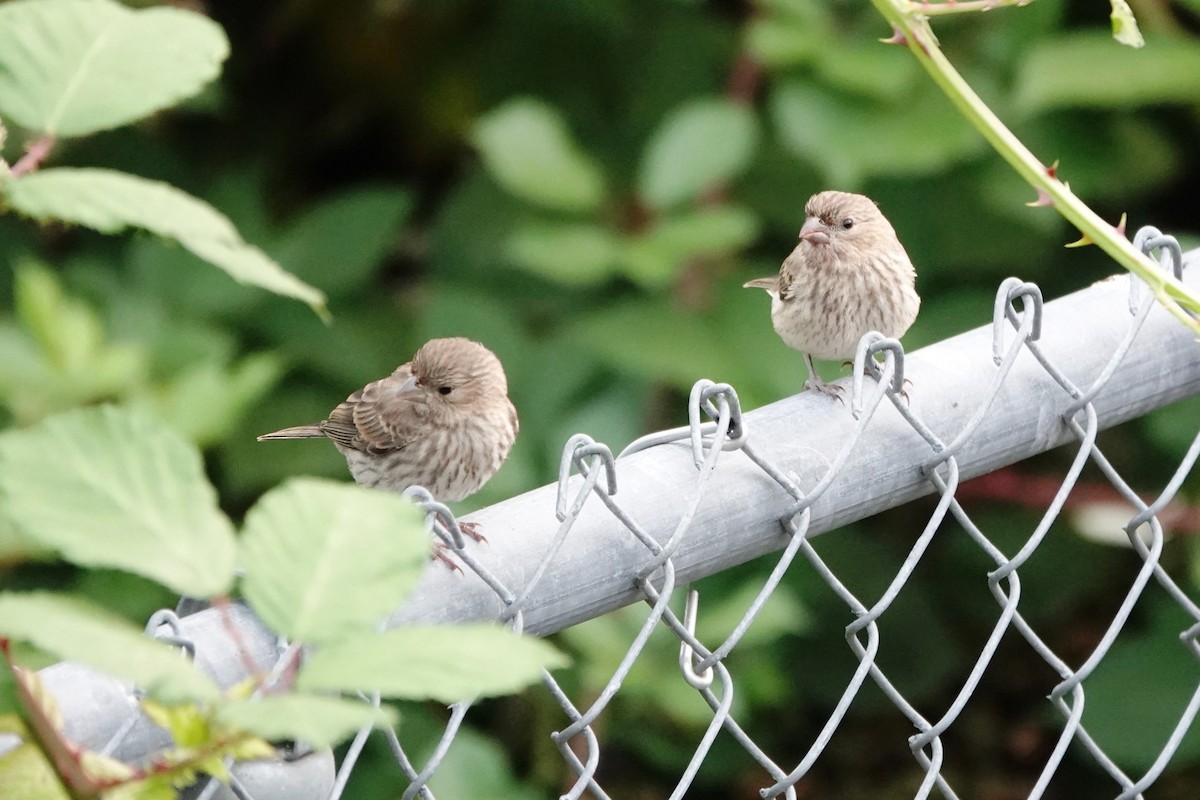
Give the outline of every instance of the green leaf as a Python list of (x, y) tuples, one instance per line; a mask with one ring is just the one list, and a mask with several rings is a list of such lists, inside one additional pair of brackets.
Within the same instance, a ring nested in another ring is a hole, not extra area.
[(309, 690), (378, 691), (385, 696), (412, 699), (431, 699), (448, 704), (480, 696), (492, 696), (511, 693), (537, 680), (543, 670), (565, 665), (568, 659), (546, 642), (530, 637), (520, 637), (505, 628), (490, 624), (395, 628), (380, 634), (360, 634), (323, 647), (304, 663), (296, 685)]
[(86, 304), (66, 294), (54, 273), (36, 262), (20, 260), (14, 270), (14, 306), (21, 328), (0, 323), (0, 400), (7, 405), (18, 422), (28, 424), (56, 412), (100, 399), (123, 395), (145, 379), (146, 353), (137, 345), (108, 341), (97, 313)]
[(24, 430), (12, 430), (0, 435), (0, 492), (6, 513), (24, 535), (59, 550), (65, 558), (81, 565), (114, 567), (151, 578), (182, 594), (205, 598), (225, 592), (231, 583), (235, 550), (231, 523), (217, 506), (215, 491), (206, 479), (198, 450), (175, 432), (148, 417), (110, 406), (65, 412)]
[(0, 756), (0, 783), (12, 797), (24, 800), (70, 800), (70, 796), (58, 778), (53, 766), (46, 756), (34, 742), (32, 736), (15, 715), (0, 715), (0, 733), (18, 735), (23, 742)]
[(213, 732), (205, 709), (193, 704), (187, 704), (175, 706), (168, 706), (149, 700), (144, 700), (140, 703), (142, 712), (156, 724), (168, 731), (174, 744), (181, 748), (195, 748), (203, 746), (213, 738)]
[(515, 264), (534, 274), (568, 285), (596, 285), (615, 274), (622, 244), (617, 236), (601, 226), (587, 223), (560, 223), (536, 221), (522, 224), (513, 232), (504, 245), (505, 256)]
[(266, 739), (276, 741), (292, 739), (302, 741), (316, 748), (328, 747), (337, 744), (368, 724), (379, 727), (396, 725), (398, 718), (396, 710), (386, 707), (375, 708), (364, 702), (331, 697), (303, 694), (289, 694), (223, 704), (217, 709), (217, 718), (222, 722), (256, 734)]
[[(286, 390), (274, 392), (269, 405), (261, 404), (247, 410), (246, 416), (233, 435), (222, 442), (214, 455), (217, 465), (232, 494), (252, 500), (283, 481), (301, 475), (344, 479), (349, 477), (345, 458), (327, 441), (311, 440), (280, 443), (271, 446), (254, 440), (257, 435), (284, 427), (300, 420), (320, 420), (330, 411), (332, 388), (321, 390), (314, 381), (310, 387), (307, 382), (303, 385), (285, 384)], [(366, 379), (377, 376), (369, 375), (344, 385), (362, 385)]]
[(157, 642), (126, 621), (98, 607), (77, 599), (49, 593), (26, 593), (3, 592), (0, 596), (0, 636), (29, 643), (61, 659), (83, 663), (118, 678), (133, 682), (137, 687), (168, 703), (212, 700), (218, 696), (217, 687), (175, 648)]
[(14, 304), (16, 313), (40, 346), (46, 358), (53, 366), (67, 373), (87, 366), (102, 345), (104, 332), (98, 315), (83, 303), (66, 296), (56, 275), (50, 270), (36, 263), (27, 261), (17, 265), (14, 278)]
[(76, 136), (124, 125), (190, 97), (215, 78), (230, 50), (222, 28), (205, 16), (177, 8), (158, 7), (135, 11), (110, 0), (18, 0), (0, 5), (0, 114), (27, 128), (57, 136)]
[[(753, 625), (742, 638), (740, 646), (745, 648), (770, 647), (783, 637), (807, 633), (813, 629), (812, 612), (794, 590), (784, 585), (771, 595), (756, 617)], [(712, 592), (707, 594), (712, 600), (706, 602), (704, 615), (698, 624), (698, 635), (705, 641), (720, 641), (742, 621), (747, 609), (757, 597), (762, 587), (752, 582), (737, 582), (729, 586), (722, 586), (723, 592), (715, 596)]]
[(1014, 83), (1014, 95), (1018, 105), (1031, 112), (1067, 107), (1129, 108), (1159, 103), (1200, 103), (1200, 43), (1196, 39), (1152, 37), (1147, 47), (1138, 50), (1114, 46), (1109, 36), (1098, 33), (1078, 33), (1041, 41), (1019, 64)]
[(886, 102), (891, 102), (896, 98), (910, 96), (919, 83), (925, 76), (905, 48), (883, 46), (875, 39), (840, 41), (828, 35), (823, 41), (825, 46), (821, 56), (814, 65), (817, 77), (831, 87)]
[[(1138, 424), (1149, 440), (1169, 460), (1177, 463), (1182, 460), (1196, 435), (1196, 420), (1200, 418), (1200, 396), (1192, 396), (1162, 408), (1152, 411), (1141, 418)], [(1196, 572), (1196, 583), (1200, 586), (1200, 572)], [(1196, 563), (1195, 567), (1200, 568), (1200, 563)]]
[[(652, 298), (609, 304), (577, 320), (564, 335), (565, 339), (615, 369), (640, 375), (687, 392), (700, 376), (723, 381), (727, 373), (723, 367), (733, 358), (711, 335), (714, 327), (709, 321)], [(763, 303), (762, 324), (770, 330), (769, 311)]]
[(746, 50), (763, 66), (776, 69), (795, 66), (810, 61), (820, 50), (822, 38), (829, 35), (824, 26), (818, 27), (813, 25), (811, 20), (776, 14), (762, 14), (753, 16), (745, 27), (744, 32)]
[(71, 583), (72, 595), (101, 605), (108, 611), (136, 624), (144, 624), (147, 618), (154, 610), (173, 607), (179, 600), (178, 594), (156, 582), (133, 573), (112, 569), (97, 568), (82, 571)]
[[(801, 81), (782, 82), (771, 96), (771, 113), (782, 144), (793, 154), (805, 159), (824, 174), (828, 184), (852, 190), (866, 177), (909, 176), (937, 172), (981, 148), (983, 143), (973, 128), (955, 114), (942, 96), (933, 90), (922, 90), (913, 98), (888, 102), (839, 94), (821, 86)], [(809, 193), (797, 191), (796, 208), (801, 208)]]
[(706, 98), (687, 102), (671, 111), (651, 139), (643, 157), (638, 179), (638, 192), (653, 209), (666, 209), (695, 198), (704, 190), (736, 177), (743, 172), (753, 158), (759, 137), (757, 122), (752, 110), (743, 105), (719, 98)]
[[(464, 726), (454, 738), (454, 746), (447, 751), (440, 767), (429, 782), (431, 793), (437, 797), (460, 798), (486, 798), (490, 800), (527, 800), (546, 794), (529, 780), (523, 781), (517, 778), (508, 757), (507, 743), (502, 737), (486, 736)], [(430, 736), (428, 741), (436, 743), (436, 736)]]
[[(713, 718), (707, 705), (696, 702), (695, 691), (683, 681), (663, 681), (663, 665), (677, 663), (679, 643), (663, 637), (651, 637), (637, 662), (621, 684), (621, 695), (630, 708), (660, 708), (660, 719), (679, 730), (701, 731)], [(594, 693), (606, 684), (628, 650), (628, 643), (636, 637), (645, 620), (635, 607), (626, 607), (560, 632), (563, 642), (577, 654), (577, 666), (571, 677), (579, 682), (581, 692)], [(747, 687), (742, 676), (753, 673), (757, 664), (766, 659), (740, 648), (737, 702), (745, 702)], [(628, 732), (626, 740), (643, 739), (646, 731), (639, 726), (637, 730)], [(707, 617), (710, 600), (701, 600), (700, 622)], [(707, 636), (701, 635), (701, 641), (712, 642)], [(701, 597), (708, 598), (713, 596), (702, 591)], [(749, 630), (755, 632), (757, 624)]]
[(122, 784), (104, 793), (103, 800), (177, 800), (179, 795), (177, 790), (173, 787), (171, 777), (166, 775), (162, 775), (135, 782)]
[[(1152, 114), (1112, 114), (1103, 125), (1078, 124), (1088, 112), (1058, 111), (1045, 114), (1023, 126), (1024, 140), (1033, 152), (1046, 154), (1061, 162), (1058, 177), (1067, 181), (1077, 197), (1085, 197), (1094, 205), (1122, 205), (1172, 180), (1189, 156), (1187, 144), (1175, 137), (1168, 126)], [(998, 210), (1022, 208), (1032, 190), (1022, 181), (1005, 181), (992, 176), (980, 176), (979, 183)], [(1025, 257), (1014, 247), (1006, 255), (1004, 246), (992, 243), (986, 248), (1007, 266), (1015, 258)], [(969, 238), (977, 242), (991, 241), (983, 216), (972, 215), (978, 221)], [(1057, 237), (1060, 223), (1046, 227), (1045, 235)], [(952, 243), (957, 236), (939, 236), (939, 244)], [(996, 174), (1010, 169), (1007, 164), (994, 163)], [(999, 205), (1001, 194), (1008, 186), (1006, 206)], [(943, 264), (946, 260), (930, 253), (930, 259)], [(1049, 215), (1038, 215), (1037, 222), (1044, 223)], [(963, 259), (971, 257), (956, 253), (952, 257)]]
[(589, 155), (574, 142), (565, 122), (557, 110), (547, 104), (531, 98), (518, 98), (510, 101), (488, 113), (476, 123), (473, 140), (482, 157), (484, 165), (495, 180), (511, 193), (527, 201), (556, 210), (583, 212), (596, 208), (604, 198), (604, 180), (601, 170)]
[[(569, 394), (561, 388), (555, 388), (561, 397), (553, 398), (552, 413), (542, 417), (535, 416), (536, 407), (531, 401), (521, 405), (523, 415), (547, 421), (536, 433), (540, 438), (544, 452), (552, 452), (578, 432), (585, 431), (599, 442), (630, 442), (646, 432), (642, 419), (653, 392), (660, 389), (661, 382), (641, 380), (623, 370), (613, 370), (610, 374), (618, 377), (594, 378), (605, 370), (588, 354), (580, 358), (581, 351), (573, 342), (564, 341), (560, 350), (570, 350), (574, 360), (552, 373), (559, 379), (573, 371), (580, 376), (568, 387), (575, 392)], [(539, 469), (532, 476), (536, 481), (542, 476)], [(640, 339), (640, 330), (638, 336), (626, 338)]]
[(742, 269), (710, 289), (718, 304), (702, 320), (709, 330), (722, 330), (721, 347), (706, 354), (705, 377), (736, 385), (743, 407), (754, 408), (800, 391), (803, 385), (805, 368), (799, 354), (783, 343), (774, 330), (770, 318), (770, 297), (761, 290), (741, 286), (748, 277), (778, 273), (779, 261), (765, 260), (742, 261)]
[(324, 286), (332, 296), (339, 297), (362, 291), (373, 278), (400, 236), (402, 226), (412, 210), (413, 203), (410, 193), (394, 187), (375, 186), (358, 188), (323, 202), (289, 222), (287, 231), (278, 244), (269, 248), (271, 254), (301, 279)]
[(46, 559), (54, 555), (52, 550), (21, 535), (17, 527), (5, 514), (4, 506), (0, 502), (0, 570), (4, 569), (9, 563), (18, 563), (25, 560)]
[(2, 183), (5, 198), (14, 209), (38, 220), (59, 220), (88, 227), (104, 233), (116, 233), (131, 227), (140, 228), (176, 241), (193, 253), (226, 271), (234, 280), (307, 302), (318, 314), (326, 314), (324, 294), (293, 276), (257, 248), (244, 242), (229, 219), (208, 204), (168, 184), (110, 170), (60, 168), (37, 171)]
[[(1088, 697), (1082, 720), (1089, 732), (1106, 753), (1125, 769), (1140, 773), (1150, 768), (1159, 754), (1195, 689), (1194, 670), (1195, 658), (1178, 636), (1193, 622), (1171, 602), (1151, 596), (1144, 611), (1149, 618), (1145, 629), (1126, 630), (1083, 685)], [(1193, 724), (1183, 739), (1172, 763), (1194, 763), (1200, 755), (1200, 733)]]
[(697, 257), (726, 254), (738, 251), (750, 245), (757, 237), (760, 227), (757, 217), (748, 209), (735, 206), (722, 206), (666, 217), (648, 231), (627, 240), (622, 259), (626, 276), (644, 286), (653, 288), (669, 284), (689, 260)]
[[(247, 601), (270, 628), (289, 638), (307, 642), (324, 642), (338, 639), (352, 631), (369, 628), (396, 609), (414, 585), (430, 554), (430, 542), (417, 507), (396, 494), (330, 481), (299, 477), (264, 495), (247, 515), (241, 543), (241, 559), (246, 568), (242, 588)], [(262, 445), (284, 448), (287, 444), (271, 443)]]
[(271, 353), (259, 353), (242, 358), (236, 365), (226, 365), (209, 360), (194, 363), (150, 392), (130, 399), (129, 407), (149, 410), (201, 446), (214, 444), (224, 439), (238, 424), (251, 405), (261, 400), (278, 382), (284, 371), (282, 359)]
[(1126, 0), (1110, 0), (1112, 11), (1110, 16), (1112, 27), (1113, 38), (1120, 43), (1135, 48), (1143, 48), (1145, 42), (1133, 13)]
[(529, 209), (517, 202), (483, 170), (476, 170), (451, 187), (427, 232), (429, 264), (437, 264), (438, 274), (472, 283), (480, 276), (494, 275), (497, 253), (518, 223), (529, 217)]

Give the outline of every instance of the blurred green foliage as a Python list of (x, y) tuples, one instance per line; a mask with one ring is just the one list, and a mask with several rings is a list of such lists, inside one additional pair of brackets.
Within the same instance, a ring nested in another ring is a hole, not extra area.
[[(346, 478), (345, 462), (325, 441), (258, 445), (256, 433), (319, 419), (353, 389), (392, 370), (430, 336), (466, 335), (483, 341), (504, 360), (523, 430), (506, 466), (465, 508), (487, 504), (552, 480), (565, 437), (582, 430), (618, 449), (642, 432), (684, 421), (684, 393), (702, 376), (734, 384), (748, 409), (797, 391), (804, 375), (798, 358), (773, 335), (762, 293), (741, 290), (743, 280), (773, 272), (793, 245), (807, 196), (828, 187), (867, 192), (888, 214), (916, 263), (923, 311), (904, 343), (912, 349), (986, 322), (998, 280), (1016, 274), (1055, 298), (1114, 271), (1096, 249), (1062, 250), (1075, 236), (1050, 209), (1025, 207), (1031, 192), (964, 123), (904, 50), (875, 42), (889, 32), (871, 7), (834, 0), (578, 0), (424, 0), (335, 3), (210, 1), (207, 8), (233, 44), (221, 82), (183, 107), (146, 122), (58, 145), (49, 165), (112, 168), (174, 183), (228, 215), (244, 239), (329, 296), (330, 326), (301, 304), (236, 284), (186, 250), (141, 233), (114, 237), (0, 217), (0, 423), (23, 426), (61, 409), (108, 399), (155, 412), (204, 447), (225, 508), (237, 514), (285, 477), (303, 473)], [(1107, 3), (1041, 0), (1026, 7), (934, 21), (946, 54), (1015, 133), (1107, 219), (1154, 225), (1195, 246), (1200, 233), (1200, 2), (1132, 2), (1148, 44), (1136, 52), (1111, 42)], [(855, 666), (841, 633), (850, 615), (805, 565), (797, 564), (730, 666), (738, 682), (737, 718), (781, 765), (795, 762), (820, 728)], [(998, 613), (982, 577), (992, 565), (949, 523), (882, 625), (881, 662), (922, 712), (935, 719), (953, 698)], [(1056, 718), (1042, 698), (1058, 680), (1028, 649), (1006, 640), (979, 692), (946, 740), (955, 786), (967, 796), (1024, 796), (1052, 748)], [(657, 675), (647, 655), (603, 719), (603, 784), (618, 796), (665, 795), (709, 719), (700, 700)], [(1078, 539), (1061, 523), (1025, 570), (1022, 613), (1075, 666), (1087, 656), (1135, 572), (1128, 554)], [(1138, 644), (1163, 627), (1164, 597), (1150, 596), (1088, 704), (1087, 721), (1132, 771), (1150, 762), (1183, 705), (1174, 688), (1195, 680), (1177, 657)], [(913, 730), (875, 691), (866, 689), (809, 781), (810, 795), (872, 798), (911, 795), (921, 777), (903, 741)], [(540, 732), (563, 727), (562, 711), (535, 692), (515, 712), (512, 700), (485, 705), (469, 746), (471, 770), (500, 796), (553, 796), (564, 781), (561, 760), (546, 741), (508, 729), (513, 714)], [(866, 597), (879, 596), (932, 507), (920, 502), (817, 540), (820, 553)], [(1140, 490), (1160, 490), (1197, 429), (1194, 401), (1109, 432), (1100, 446)], [(578, 666), (566, 682), (582, 696), (597, 692), (628, 644), (637, 615), (615, 614), (562, 635)], [(763, 776), (722, 736), (691, 797), (751, 796)], [(706, 581), (701, 626), (734, 617), (770, 567), (755, 563)], [(1037, 523), (1028, 513), (985, 503), (979, 510), (989, 536), (1012, 554)], [(1060, 798), (1112, 792), (1082, 757), (1070, 756), (1056, 787)], [(396, 796), (376, 788), (395, 774), (380, 749), (355, 774), (356, 797)], [(1189, 741), (1163, 784), (1163, 797), (1185, 797), (1198, 749)], [(136, 618), (147, 610), (120, 603), (122, 579), (85, 577), (87, 591)], [(1140, 722), (1135, 734), (1113, 710), (1138, 669)], [(17, 563), (0, 578), (23, 586), (73, 579)], [(0, 516), (0, 564), (23, 552)], [(1061, 476), (1064, 459), (1053, 453), (1020, 468)], [(484, 796), (463, 767), (447, 796)], [(417, 733), (441, 712), (415, 707), (404, 724)], [(1185, 576), (1192, 556), (1170, 543), (1167, 564)], [(27, 137), (12, 128), (3, 155), (15, 162)], [(655, 664), (672, 661), (670, 639), (653, 642)]]

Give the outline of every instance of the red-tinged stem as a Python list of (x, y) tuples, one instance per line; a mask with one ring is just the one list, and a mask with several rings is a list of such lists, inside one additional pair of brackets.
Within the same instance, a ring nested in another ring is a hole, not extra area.
[(245, 638), (233, 619), (230, 610), (231, 604), (228, 596), (220, 596), (212, 599), (213, 606), (218, 610), (219, 616), (226, 631), (236, 645), (238, 655), (248, 674), (252, 676), (256, 686), (263, 686), (266, 677), (250, 655), (250, 650)]
[(763, 69), (761, 64), (744, 52), (735, 58), (726, 82), (725, 94), (729, 99), (747, 106), (752, 106), (762, 82)]
[(55, 137), (48, 134), (33, 141), (27, 146), (25, 155), (20, 158), (11, 168), (11, 175), (15, 178), (27, 173), (35, 171), (50, 153), (55, 143)]
[(29, 684), (37, 679), (36, 674), (13, 663), (7, 640), (3, 644), (3, 651), (15, 684), (18, 699), (25, 710), (27, 720), (35, 742), (44, 755), (51, 760), (64, 788), (77, 800), (90, 800), (99, 796), (99, 790), (83, 767), (79, 750), (73, 743), (64, 738), (54, 720), (47, 714), (44, 701), (38, 698)]

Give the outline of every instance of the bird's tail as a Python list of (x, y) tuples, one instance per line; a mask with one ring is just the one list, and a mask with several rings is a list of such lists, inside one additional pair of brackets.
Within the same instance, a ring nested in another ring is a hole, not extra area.
[(320, 426), (315, 424), (310, 424), (286, 428), (270, 433), (262, 435), (257, 437), (257, 441), (261, 441), (285, 439), (320, 438), (324, 437), (325, 435)]
[(743, 284), (743, 288), (760, 288), (769, 292), (774, 291), (778, 291), (779, 285), (779, 275), (774, 275), (766, 277), (759, 278), (748, 281)]

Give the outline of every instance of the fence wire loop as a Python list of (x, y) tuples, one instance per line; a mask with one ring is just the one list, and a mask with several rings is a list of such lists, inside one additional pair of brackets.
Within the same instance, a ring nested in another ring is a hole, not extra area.
[[(851, 409), (853, 417), (857, 420), (863, 411), (864, 400), (863, 396), (864, 376), (869, 369), (877, 381), (885, 381), (890, 368), (891, 373), (890, 390), (899, 396), (904, 394), (904, 350), (898, 339), (886, 337), (876, 331), (870, 331), (861, 338), (857, 347), (853, 368), (851, 399)], [(882, 352), (884, 359), (882, 364), (874, 357)]]
[(560, 460), (557, 485), (556, 508), (557, 519), (562, 523), (570, 514), (569, 508), (572, 504), (568, 490), (568, 483), (574, 466), (585, 479), (602, 466), (606, 492), (608, 496), (616, 495), (617, 483), (615, 461), (610, 448), (606, 445), (597, 442), (586, 434), (574, 434), (564, 446)]
[[(1133, 241), (1134, 247), (1153, 260), (1153, 250), (1159, 250), (1159, 256), (1156, 262), (1160, 268), (1172, 275), (1177, 280), (1183, 280), (1183, 258), (1181, 246), (1174, 236), (1164, 235), (1158, 228), (1151, 226), (1144, 226), (1136, 232)], [(1135, 275), (1130, 274), (1129, 312), (1133, 315), (1138, 314), (1141, 306), (1142, 296), (1147, 288), (1146, 283)], [(1191, 316), (1195, 318), (1194, 312), (1186, 311)]]
[(1182, 249), (1177, 239), (1173, 236), (1164, 234), (1158, 229), (1152, 226), (1142, 226), (1135, 235), (1134, 246), (1140, 250), (1148, 256), (1152, 256), (1152, 252), (1157, 248), (1160, 252), (1158, 263), (1165, 270), (1169, 270), (1170, 274), (1177, 280), (1183, 280), (1183, 258)]
[(402, 495), (417, 504), (426, 514), (425, 525), (431, 530), (445, 543), (458, 551), (463, 551), (464, 541), (461, 528), (453, 513), (445, 504), (438, 501), (424, 486), (411, 486), (404, 491)]
[(700, 414), (702, 409), (716, 424), (717, 433), (723, 428), (727, 432), (720, 443), (722, 451), (731, 451), (740, 449), (745, 441), (746, 435), (739, 399), (736, 392), (730, 385), (702, 379), (694, 384), (689, 399), (689, 426), (694, 461), (697, 469), (701, 469), (708, 458), (704, 445), (706, 427), (702, 422)]
[[(180, 647), (189, 660), (194, 660), (196, 653), (196, 645), (191, 639), (183, 635), (179, 616), (171, 609), (159, 609), (150, 616), (145, 626), (145, 633), (157, 640), (173, 646)], [(157, 629), (164, 626), (169, 629), (169, 633), (162, 632)]]
[[(1004, 340), (1005, 319), (1009, 320), (1025, 341), (1037, 341), (1041, 337), (1043, 300), (1040, 288), (1036, 284), (1025, 282), (1012, 276), (1003, 281), (996, 295), (993, 313), (993, 361), (998, 366), (1003, 363), (1005, 351)], [(1021, 312), (1017, 312), (1015, 305), (1017, 298), (1022, 301)]]
[[(694, 665), (700, 660), (698, 655), (686, 639), (681, 639), (679, 655), (679, 666), (684, 678), (689, 685), (698, 690), (708, 689), (713, 684), (714, 678), (713, 668), (709, 667), (697, 673)], [(696, 589), (690, 589), (686, 596), (684, 616), (684, 626), (688, 635), (694, 638), (695, 635), (699, 593)]]

